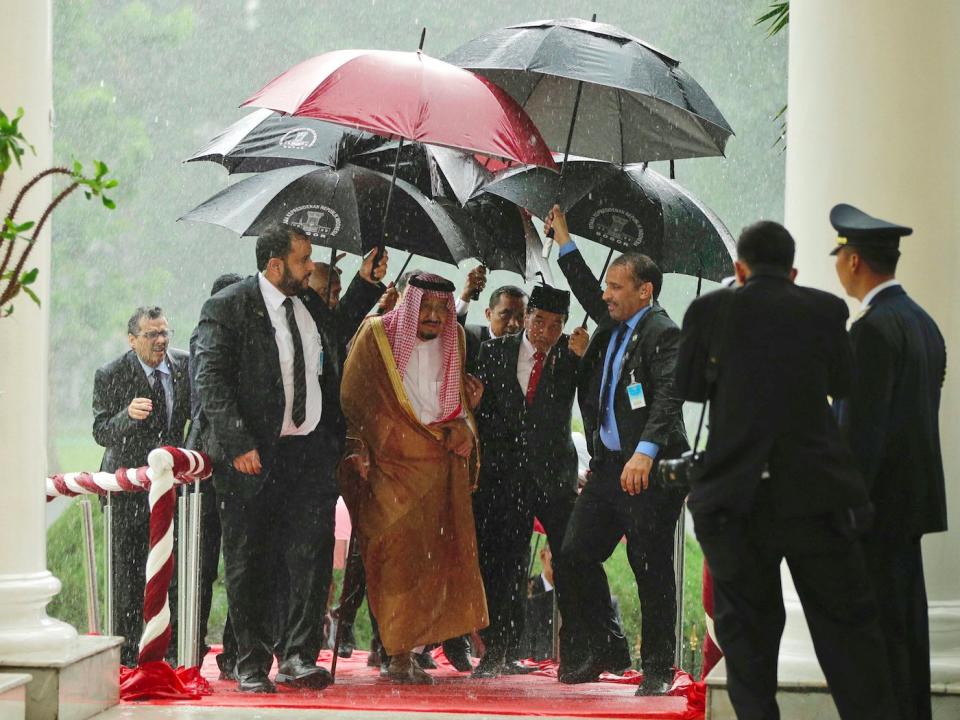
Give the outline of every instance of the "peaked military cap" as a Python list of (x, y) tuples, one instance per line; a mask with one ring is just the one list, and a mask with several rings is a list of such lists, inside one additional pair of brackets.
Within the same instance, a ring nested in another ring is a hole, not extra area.
[(838, 204), (830, 211), (830, 222), (838, 234), (837, 245), (830, 255), (835, 255), (845, 246), (898, 250), (900, 238), (909, 235), (913, 232), (912, 228), (900, 225), (871, 216), (850, 204)]
[(570, 297), (570, 293), (547, 285), (538, 285), (533, 288), (528, 301), (528, 310), (538, 309), (563, 315), (569, 315)]

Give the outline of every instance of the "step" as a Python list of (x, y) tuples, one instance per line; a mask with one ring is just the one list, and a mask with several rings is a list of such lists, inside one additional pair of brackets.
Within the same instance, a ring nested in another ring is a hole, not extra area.
[(31, 678), (25, 686), (25, 714), (20, 716), (30, 720), (86, 720), (119, 702), (119, 656), (122, 637), (81, 636), (65, 647), (57, 650), (0, 656), (0, 673), (25, 674)]
[(26, 686), (32, 678), (29, 674), (17, 673), (0, 673), (0, 720), (24, 720), (25, 716), (26, 696)]

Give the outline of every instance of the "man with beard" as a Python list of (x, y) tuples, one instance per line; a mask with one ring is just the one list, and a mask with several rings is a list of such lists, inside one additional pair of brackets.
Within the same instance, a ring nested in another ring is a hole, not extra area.
[[(339, 456), (340, 439), (322, 420), (326, 394), (336, 391), (336, 369), (332, 363), (342, 332), (328, 308), (305, 294), (313, 267), (310, 244), (297, 228), (279, 224), (268, 229), (257, 241), (256, 256), (259, 273), (232, 285), (208, 300), (201, 311), (197, 349), (197, 381), (203, 413), (209, 423), (208, 449), (215, 462), (215, 482), (220, 505), (228, 600), (238, 648), (237, 673), (241, 692), (275, 692), (268, 676), (274, 650), (278, 660), (277, 682), (300, 687), (323, 688), (331, 681), (328, 671), (315, 665), (321, 642), (320, 631), (331, 578), (335, 505), (338, 494), (333, 470)], [(385, 254), (375, 268), (373, 252), (364, 261), (346, 296), (359, 293), (371, 307), (382, 291), (377, 283), (387, 267)], [(275, 564), (282, 563), (288, 580), (285, 618), (277, 639), (271, 629)]]
[(385, 675), (396, 683), (431, 683), (433, 679), (412, 660), (414, 648), (465, 634), (487, 624), (487, 610), (478, 564), (470, 494), (476, 483), (479, 457), (472, 411), (483, 393), (482, 384), (463, 372), (463, 334), (456, 321), (452, 284), (438, 276), (422, 273), (412, 277), (396, 309), (380, 317), (368, 317), (355, 337), (344, 370), (341, 401), (348, 425), (347, 452), (340, 470), (341, 491), (351, 512), (367, 577), (368, 601), (378, 622), (384, 650), (391, 658)]
[[(190, 415), (190, 383), (187, 352), (169, 347), (172, 332), (160, 307), (140, 307), (128, 321), (128, 344), (131, 350), (96, 371), (93, 395), (93, 437), (98, 444), (106, 448), (100, 470), (112, 472), (122, 467), (135, 468), (145, 465), (150, 451), (165, 445), (182, 446), (186, 422)], [(113, 521), (111, 552), (114, 579), (114, 632), (126, 638), (120, 653), (122, 664), (133, 667), (137, 665), (139, 641), (143, 625), (142, 613), (146, 562), (149, 546), (149, 502), (143, 493), (114, 493), (110, 499)]]
[[(522, 333), (502, 336), (482, 344), (478, 360), (478, 377), (486, 389), (477, 416), (482, 449), (481, 476), (474, 502), (480, 560), (490, 615), (490, 626), (480, 633), (487, 650), (472, 676), (484, 679), (527, 671), (517, 661), (507, 662), (507, 652), (518, 644), (523, 630), (529, 548), (534, 516), (541, 521), (551, 545), (560, 548), (576, 498), (577, 454), (571, 438), (570, 423), (581, 355), (585, 352), (589, 338), (585, 329), (577, 327), (571, 336), (562, 335), (569, 310), (569, 293), (545, 285), (532, 290)], [(558, 557), (556, 581), (561, 614), (568, 618), (567, 578)], [(570, 631), (575, 629), (572, 620), (563, 624), (564, 650), (569, 650)]]

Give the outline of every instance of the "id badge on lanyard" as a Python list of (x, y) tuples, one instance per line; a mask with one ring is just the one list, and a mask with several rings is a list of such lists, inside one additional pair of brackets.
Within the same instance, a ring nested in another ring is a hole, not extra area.
[(646, 406), (644, 391), (641, 383), (637, 381), (635, 375), (636, 371), (634, 368), (631, 372), (631, 382), (626, 388), (631, 410), (635, 410), (640, 409)]

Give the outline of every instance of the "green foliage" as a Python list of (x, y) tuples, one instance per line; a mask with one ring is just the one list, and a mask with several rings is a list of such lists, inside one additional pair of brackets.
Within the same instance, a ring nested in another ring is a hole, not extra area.
[(755, 20), (754, 25), (768, 24), (768, 38), (776, 35), (786, 28), (789, 22), (789, 0), (779, 0), (772, 3), (767, 12)]
[(19, 129), (18, 125), (24, 114), (24, 109), (20, 107), (13, 118), (9, 117), (0, 109), (0, 177), (6, 172), (12, 163), (16, 162), (17, 166), (21, 167), (21, 159), (25, 152), (25, 148), (29, 148), (35, 154), (35, 149), (26, 140)]

